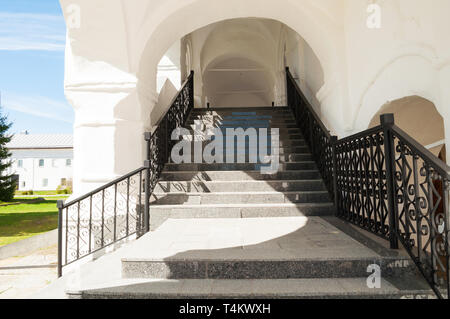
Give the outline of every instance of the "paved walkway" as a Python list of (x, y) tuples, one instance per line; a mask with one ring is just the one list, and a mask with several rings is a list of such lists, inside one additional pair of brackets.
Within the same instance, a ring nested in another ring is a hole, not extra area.
[(25, 299), (43, 289), (51, 283), (57, 278), (57, 270), (56, 266), (57, 260), (57, 247), (53, 246), (35, 252), (26, 256), (16, 257), (0, 260), (0, 299)]

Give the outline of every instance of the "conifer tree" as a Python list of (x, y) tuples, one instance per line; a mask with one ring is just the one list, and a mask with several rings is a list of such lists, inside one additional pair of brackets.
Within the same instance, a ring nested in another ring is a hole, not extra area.
[(10, 161), (11, 154), (7, 148), (6, 149), (6, 144), (11, 141), (12, 137), (8, 132), (12, 125), (13, 124), (8, 121), (7, 117), (2, 115), (0, 110), (0, 201), (6, 202), (10, 201), (14, 198), (14, 194), (16, 189), (15, 181), (13, 180), (12, 175), (7, 175), (7, 170), (12, 164), (11, 159)]

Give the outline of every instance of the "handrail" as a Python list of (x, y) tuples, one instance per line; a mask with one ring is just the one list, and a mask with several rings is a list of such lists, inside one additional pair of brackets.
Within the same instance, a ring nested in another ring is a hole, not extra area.
[[(172, 106), (173, 106), (180, 95), (187, 86), (193, 79), (194, 75), (194, 71), (191, 70), (190, 74), (184, 82), (182, 83), (181, 88), (175, 96), (174, 96), (169, 105)], [(164, 114), (158, 121), (155, 126), (159, 126), (161, 123), (165, 118), (170, 110), (170, 106), (167, 111)]]
[(382, 126), (380, 125), (369, 129), (355, 134), (338, 140), (336, 143), (339, 144), (350, 142), (356, 139), (373, 134), (382, 130)]
[(286, 72), (288, 77), (292, 82), (292, 83), (295, 87), (303, 100), (305, 102), (306, 106), (311, 113), (315, 119), (319, 124), (319, 125), (328, 138), (332, 138), (330, 132), (325, 125), (314, 109), (312, 105), (311, 105), (306, 97), (303, 93), (291, 73), (289, 67), (286, 67)]
[(291, 74), (286, 67), (288, 105), (291, 109), (318, 165), (320, 172), (335, 203), (337, 216), (389, 241), (392, 249), (397, 249), (399, 240), (439, 299), (443, 297), (442, 289), (447, 290), (447, 295), (450, 299), (450, 250), (449, 246), (450, 230), (450, 167), (439, 159), (396, 125), (393, 114), (385, 114), (381, 116), (381, 125), (341, 139), (330, 135), (328, 130), (304, 95)]
[(135, 170), (108, 183), (84, 195), (67, 203), (62, 201), (62, 208), (65, 208), (77, 203), (78, 202), (88, 198), (92, 196), (106, 188), (108, 188), (120, 182), (125, 180), (130, 177), (136, 174), (145, 169), (145, 167), (141, 167), (141, 168)]
[(418, 153), (434, 167), (441, 174), (445, 176), (450, 179), (450, 166), (448, 165), (437, 157), (422, 145), (419, 143), (400, 128), (394, 124), (391, 129), (410, 146), (414, 151)]
[(175, 126), (183, 126), (194, 105), (194, 72), (192, 71), (180, 90), (174, 98), (168, 110), (158, 122), (156, 129), (153, 133), (145, 133), (145, 139), (147, 143), (147, 158), (143, 167), (137, 169), (102, 186), (78, 198), (67, 203), (58, 200), (58, 276), (62, 277), (62, 268), (95, 253), (113, 244), (121, 241), (135, 234), (139, 237), (150, 231), (150, 197), (156, 185), (164, 166), (168, 162), (171, 146), (170, 135)]

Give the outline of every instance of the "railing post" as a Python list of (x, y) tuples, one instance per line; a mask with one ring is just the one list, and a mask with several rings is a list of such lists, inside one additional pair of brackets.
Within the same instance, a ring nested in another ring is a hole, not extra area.
[(394, 116), (393, 114), (383, 114), (380, 118), (381, 125), (383, 129), (385, 154), (386, 177), (387, 193), (390, 236), (390, 245), (391, 249), (398, 249), (399, 247), (397, 235), (398, 225), (397, 207), (396, 203), (394, 179), (395, 173), (395, 158), (394, 141), (392, 133), (392, 127), (395, 123)]
[(189, 90), (189, 96), (190, 100), (189, 111), (188, 113), (193, 110), (195, 105), (194, 101), (195, 99), (194, 92), (194, 83), (195, 78), (194, 76), (195, 74), (193, 70), (191, 70), (190, 74), (191, 80), (190, 78)]
[(147, 143), (147, 159), (144, 163), (145, 170), (146, 174), (144, 192), (145, 192), (144, 213), (143, 224), (144, 222), (144, 233), (148, 233), (150, 230), (150, 191), (151, 165), (151, 133), (145, 133), (145, 139)]
[(316, 157), (315, 148), (314, 137), (314, 133), (313, 118), (311, 113), (308, 113), (308, 120), (310, 145), (310, 150), (314, 158), (314, 160), (318, 161), (319, 160), (323, 160), (321, 159)]
[(338, 193), (337, 180), (337, 162), (336, 149), (336, 145), (338, 141), (338, 137), (336, 136), (331, 136), (330, 141), (332, 149), (332, 164), (333, 186), (334, 202), (336, 210), (336, 215), (340, 214), (339, 213), (338, 211), (339, 209)]
[(170, 161), (170, 151), (171, 133), (173, 133), (169, 131), (169, 126), (168, 117), (166, 117), (163, 124), (165, 133), (164, 136), (164, 153), (165, 155), (163, 159), (164, 161), (160, 164), (164, 164)]
[(292, 110), (290, 102), (292, 101), (290, 101), (289, 84), (289, 75), (290, 71), (289, 67), (286, 67), (286, 86), (285, 90), (286, 96), (286, 103), (288, 107), (288, 109)]
[(63, 248), (62, 245), (63, 219), (63, 215), (64, 201), (60, 200), (57, 201), (58, 215), (58, 253), (57, 268), (57, 272), (58, 278), (62, 277), (62, 252)]

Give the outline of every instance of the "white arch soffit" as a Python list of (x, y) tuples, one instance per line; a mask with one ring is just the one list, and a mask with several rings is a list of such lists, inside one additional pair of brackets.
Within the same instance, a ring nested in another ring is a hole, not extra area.
[[(259, 61), (253, 59), (253, 57), (249, 57), (245, 55), (240, 56), (236, 54), (225, 54), (227, 55), (220, 56), (215, 59), (208, 64), (203, 71), (202, 74), (203, 77), (207, 76), (206, 72), (207, 74), (208, 69), (213, 68), (218, 64), (219, 64), (224, 61), (225, 61), (229, 58), (240, 58), (245, 59), (252, 62), (265, 71), (269, 77), (267, 78), (269, 86), (273, 87), (275, 85), (276, 81), (276, 76), (274, 70), (270, 69)], [(207, 82), (206, 85), (204, 82), (204, 86), (208, 87), (208, 86)]]
[(299, 2), (288, 0), (280, 0), (276, 1), (270, 0), (230, 0), (224, 1), (198, 0), (186, 1), (173, 0), (168, 1), (153, 13), (147, 12), (152, 18), (145, 19), (138, 38), (147, 39), (140, 44), (140, 55), (134, 67), (139, 79), (145, 81), (146, 77), (153, 77), (156, 73), (156, 65), (167, 50), (173, 43), (187, 34), (206, 26), (221, 21), (238, 18), (262, 18), (276, 20), (285, 24), (304, 38), (308, 43), (321, 62), (324, 71), (325, 79), (332, 78), (337, 68), (339, 57), (338, 42), (340, 38), (339, 34), (341, 27), (314, 4), (314, 0), (307, 0)]
[[(357, 115), (354, 124), (354, 133), (357, 133), (368, 128), (373, 118), (381, 109), (385, 104), (405, 97), (414, 96), (418, 96), (428, 100), (433, 103), (440, 115), (444, 118), (445, 114), (441, 108), (439, 101), (440, 92), (438, 83), (439, 79), (439, 70), (435, 64), (433, 64), (429, 58), (419, 54), (406, 54), (395, 58), (382, 67), (374, 79), (362, 94)], [(402, 68), (401, 72), (395, 72), (395, 68)], [(410, 59), (414, 59), (416, 63), (411, 63)]]
[(226, 61), (230, 59), (235, 58), (245, 59), (254, 63), (269, 73), (272, 78), (276, 78), (276, 71), (273, 65), (268, 65), (266, 61), (261, 60), (263, 59), (258, 59), (258, 56), (250, 56), (243, 54), (238, 53), (240, 52), (227, 52), (227, 53), (216, 57), (208, 62), (208, 64), (204, 66), (204, 68), (202, 71), (202, 76), (205, 76), (207, 71), (212, 68), (224, 61)]
[[(216, 29), (211, 32), (204, 43), (200, 54), (201, 58), (201, 68), (203, 73), (219, 56), (234, 55), (241, 57), (246, 57), (238, 47), (231, 47), (225, 43), (221, 43), (219, 36), (230, 34), (223, 30), (218, 30)], [(260, 48), (256, 48), (253, 44), (259, 44), (259, 47), (269, 47), (270, 49), (269, 41), (274, 42), (273, 38), (269, 39), (265, 36), (253, 30), (245, 30), (240, 32), (240, 36), (243, 36), (244, 45), (248, 46), (245, 51), (250, 53), (247, 57), (252, 60), (258, 61), (260, 64), (265, 65), (270, 69), (274, 69), (275, 66), (273, 61), (275, 57), (276, 48), (273, 48), (274, 56), (266, 61), (264, 59), (269, 53), (261, 55)], [(245, 41), (246, 37), (250, 38), (253, 42)]]

